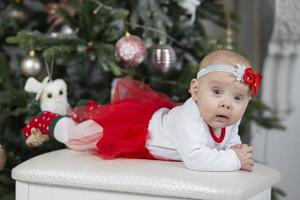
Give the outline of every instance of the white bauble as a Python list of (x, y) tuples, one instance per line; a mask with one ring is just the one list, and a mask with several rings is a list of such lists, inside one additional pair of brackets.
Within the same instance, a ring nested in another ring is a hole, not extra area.
[(24, 58), (21, 63), (21, 70), (22, 74), (28, 77), (34, 77), (40, 74), (42, 70), (42, 66), (43, 66), (39, 58), (35, 56), (28, 56)]

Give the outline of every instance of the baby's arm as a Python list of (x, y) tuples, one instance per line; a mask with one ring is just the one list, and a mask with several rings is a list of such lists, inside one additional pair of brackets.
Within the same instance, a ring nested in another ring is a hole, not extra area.
[(249, 171), (252, 171), (253, 169), (254, 162), (252, 157), (252, 153), (253, 147), (249, 146), (246, 144), (242, 144), (241, 141), (240, 137), (238, 134), (238, 127), (239, 123), (233, 127), (231, 137), (229, 141), (227, 142), (226, 149), (233, 149), (237, 155), (241, 163), (241, 169)]
[(230, 138), (226, 144), (225, 148), (227, 149), (231, 149), (233, 146), (240, 145), (242, 143), (241, 140), (241, 139), (238, 133), (238, 129), (239, 123), (235, 124), (234, 126), (233, 128), (232, 126)]
[(208, 145), (210, 139), (210, 135), (206, 133), (203, 126), (196, 120), (192, 121), (188, 119), (184, 119), (179, 122), (173, 125), (171, 129), (174, 134), (173, 140), (181, 157), (185, 164), (189, 169), (205, 171), (232, 171), (240, 169), (241, 165), (240, 161), (237, 155), (234, 150), (230, 148), (223, 150), (219, 150), (215, 148), (210, 148)]

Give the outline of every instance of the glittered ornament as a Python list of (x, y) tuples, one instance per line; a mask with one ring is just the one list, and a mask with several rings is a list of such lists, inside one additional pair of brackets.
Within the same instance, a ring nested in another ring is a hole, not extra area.
[(6, 152), (1, 144), (0, 145), (0, 171), (3, 169), (6, 163), (7, 157)]
[(160, 44), (154, 47), (151, 53), (151, 65), (156, 69), (162, 72), (168, 72), (172, 70), (172, 69), (176, 69), (176, 54), (174, 50), (170, 45)]
[(144, 59), (146, 53), (146, 49), (144, 43), (139, 37), (127, 34), (116, 42), (115, 51), (116, 56), (120, 59), (121, 63), (126, 66), (136, 66), (141, 63)]
[(35, 55), (34, 51), (30, 51), (29, 56), (26, 57), (22, 60), (21, 65), (21, 70), (22, 74), (28, 77), (34, 76), (32, 77), (34, 77), (38, 75), (42, 70), (42, 66), (43, 66), (39, 58), (35, 56)]
[(14, 5), (10, 7), (7, 12), (7, 17), (16, 21), (17, 23), (22, 24), (26, 23), (28, 21), (29, 17), (28, 15), (25, 7), (21, 5)]

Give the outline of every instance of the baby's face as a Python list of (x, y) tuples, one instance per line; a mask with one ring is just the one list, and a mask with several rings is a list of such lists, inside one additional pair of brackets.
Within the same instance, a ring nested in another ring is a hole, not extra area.
[(236, 80), (236, 78), (233, 74), (225, 72), (211, 72), (197, 80), (192, 81), (190, 90), (193, 98), (196, 102), (200, 113), (206, 123), (215, 129), (221, 128), (232, 125), (239, 121), (242, 117), (245, 111), (249, 101), (250, 97), (250, 92), (248, 86)]

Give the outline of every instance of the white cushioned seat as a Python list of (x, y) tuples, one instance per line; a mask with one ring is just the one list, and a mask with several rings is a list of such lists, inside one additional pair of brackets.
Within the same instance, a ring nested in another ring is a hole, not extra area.
[[(56, 191), (66, 191), (70, 190), (70, 194), (76, 194), (76, 190), (91, 192), (90, 199), (98, 199), (91, 196), (95, 195), (101, 197), (101, 193), (115, 193), (120, 195), (113, 198), (101, 198), (103, 199), (119, 199), (125, 195), (135, 195), (136, 199), (156, 199), (188, 198), (193, 199), (215, 199), (230, 200), (255, 199), (259, 196), (263, 199), (269, 199), (271, 186), (279, 180), (280, 176), (279, 172), (269, 167), (256, 163), (253, 172), (240, 171), (230, 172), (207, 172), (193, 171), (186, 168), (182, 162), (175, 162), (133, 159), (125, 159), (103, 160), (99, 157), (86, 152), (78, 152), (67, 149), (64, 149), (47, 153), (30, 159), (22, 163), (13, 169), (12, 176), (17, 182), (16, 192), (17, 200), (25, 199), (23, 195), (24, 191), (28, 191), (28, 200), (34, 200), (33, 195), (38, 199), (38, 194), (39, 189), (34, 190), (30, 187), (40, 186), (43, 200), (55, 199), (53, 194), (47, 197), (47, 191), (52, 194)], [(64, 192), (65, 197), (60, 199), (77, 199)], [(35, 190), (35, 194), (29, 194)], [(124, 199), (135, 199), (133, 197)]]

